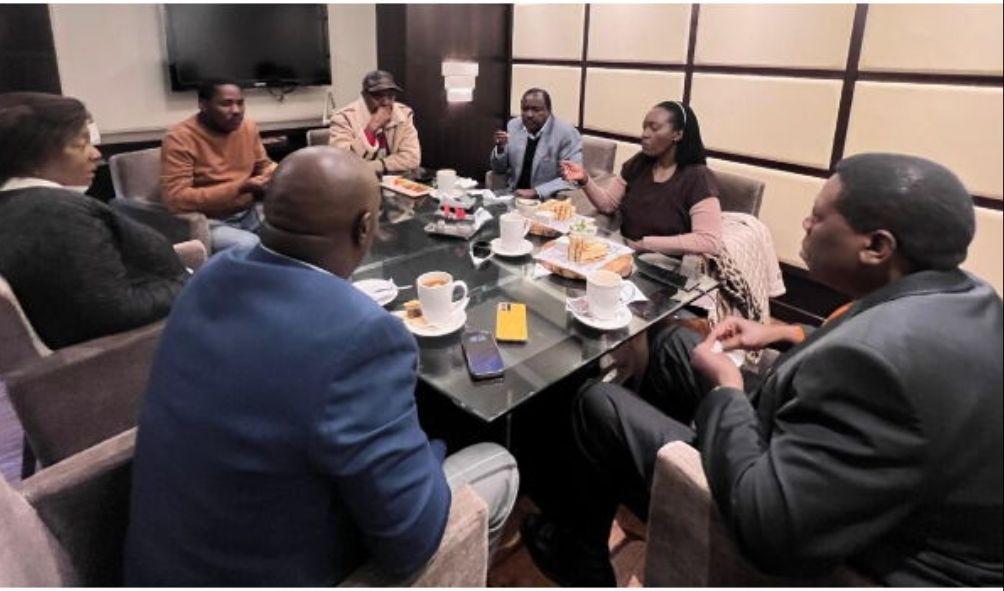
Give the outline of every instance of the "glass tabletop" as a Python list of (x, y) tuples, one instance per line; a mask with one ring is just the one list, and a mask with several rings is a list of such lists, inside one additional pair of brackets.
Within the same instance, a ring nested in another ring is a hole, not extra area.
[[(634, 307), (630, 324), (624, 329), (602, 332), (581, 324), (565, 307), (566, 297), (583, 295), (586, 282), (550, 275), (534, 279), (535, 263), (531, 255), (507, 259), (497, 256), (476, 267), (469, 255), (468, 240), (430, 235), (423, 230), (435, 212), (435, 203), (416, 203), (411, 215), (399, 223), (383, 223), (371, 251), (353, 275), (354, 280), (374, 278), (392, 279), (397, 285), (408, 286), (386, 308), (400, 310), (404, 301), (416, 299), (415, 278), (429, 270), (445, 271), (468, 285), (470, 300), (465, 328), (449, 335), (434, 338), (416, 337), (419, 347), (419, 379), (471, 414), (487, 422), (493, 422), (526, 401), (717, 286), (710, 277), (703, 277), (688, 291), (653, 281), (636, 272), (629, 278), (651, 301)], [(468, 372), (461, 346), (461, 332), (481, 330), (494, 334), (497, 304), (507, 301), (526, 304), (529, 337), (526, 343), (498, 343), (505, 368), (504, 376), (496, 380), (474, 381)], [(487, 240), (498, 236), (498, 216), (507, 210), (506, 205), (487, 207), (494, 217), (477, 234), (473, 240)], [(535, 252), (548, 240), (530, 236)]]

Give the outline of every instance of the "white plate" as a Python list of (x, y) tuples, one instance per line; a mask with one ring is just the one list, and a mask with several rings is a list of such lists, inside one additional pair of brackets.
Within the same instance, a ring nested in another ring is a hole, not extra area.
[(592, 328), (604, 331), (617, 330), (628, 327), (632, 318), (632, 314), (628, 307), (622, 305), (613, 319), (607, 320), (601, 320), (588, 316), (579, 314), (573, 311), (572, 313), (575, 318), (584, 324)]
[(405, 326), (416, 336), (427, 337), (437, 337), (447, 335), (457, 331), (465, 326), (467, 318), (466, 311), (462, 309), (454, 313), (454, 317), (447, 323), (443, 325), (417, 325), (407, 320), (404, 321)]
[(520, 247), (514, 250), (508, 250), (503, 248), (501, 238), (495, 238), (490, 243), (491, 249), (496, 254), (505, 257), (520, 257), (531, 253), (533, 249), (533, 243), (526, 239), (522, 239), (521, 242)]
[(383, 279), (363, 279), (353, 283), (354, 286), (382, 306), (386, 305), (396, 299), (399, 293), (398, 287), (391, 280)]

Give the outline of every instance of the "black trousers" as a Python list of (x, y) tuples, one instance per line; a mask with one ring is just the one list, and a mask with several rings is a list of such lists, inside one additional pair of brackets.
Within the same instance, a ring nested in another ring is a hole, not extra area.
[(675, 325), (664, 329), (652, 339), (649, 365), (643, 380), (640, 396), (616, 384), (596, 383), (585, 386), (579, 393), (573, 405), (574, 452), (568, 460), (572, 475), (568, 480), (569, 489), (562, 495), (569, 503), (554, 517), (561, 523), (573, 529), (583, 543), (598, 550), (606, 547), (612, 521), (620, 504), (624, 504), (642, 520), (647, 518), (654, 468), (658, 450), (669, 442), (680, 441), (693, 445), (697, 435), (690, 426), (698, 405), (711, 386), (690, 367), (690, 353), (702, 338), (697, 333)]

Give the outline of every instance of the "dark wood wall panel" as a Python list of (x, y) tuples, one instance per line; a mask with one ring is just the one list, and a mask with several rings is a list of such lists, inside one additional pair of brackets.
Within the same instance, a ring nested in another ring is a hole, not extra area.
[[(482, 179), (486, 170), (493, 132), (502, 127), (507, 119), (510, 69), (511, 5), (446, 5), (427, 4), (423, 5), (377, 5), (378, 67), (393, 72), (406, 91), (400, 99), (414, 109), (423, 152), (423, 165), (434, 169), (446, 167), (456, 168), (461, 175)], [(447, 103), (440, 66), (444, 60), (475, 61), (480, 65), (473, 101), (469, 103)]]
[(19, 91), (32, 91), (60, 93), (61, 89), (48, 9), (46, 4), (9, 5), (0, 3), (0, 92)]

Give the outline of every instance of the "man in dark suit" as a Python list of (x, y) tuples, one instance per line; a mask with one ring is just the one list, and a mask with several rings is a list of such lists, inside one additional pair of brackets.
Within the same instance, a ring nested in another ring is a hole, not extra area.
[(451, 487), (467, 483), (488, 502), (490, 531), (498, 532), (516, 497), (517, 475), (513, 458), (498, 445), (478, 444), (444, 460), (442, 446), (431, 445), (419, 424), (415, 404), (417, 347), (403, 324), (346, 281), (372, 244), (378, 216), (379, 190), (373, 174), (358, 156), (328, 146), (300, 150), (282, 161), (266, 194), (261, 243), (249, 249), (227, 249), (198, 272), (178, 299), (163, 333), (140, 415), (125, 569), (128, 586), (320, 586), (338, 583), (368, 556), (389, 574), (405, 576), (424, 565), (438, 547), (451, 507)]
[[(581, 470), (574, 485), (592, 492), (566, 515), (527, 518), (523, 530), (535, 563), (562, 584), (607, 585), (613, 581), (605, 544), (613, 514), (620, 501), (645, 518), (657, 449), (669, 441), (686, 440), (699, 449), (715, 502), (745, 555), (765, 572), (816, 576), (844, 564), (883, 585), (1002, 585), (1002, 302), (991, 286), (959, 269), (975, 230), (971, 197), (950, 170), (918, 157), (868, 153), (843, 160), (821, 191), (804, 225), (803, 257), (814, 278), (853, 297), (852, 304), (809, 335), (796, 327), (766, 326), (734, 318), (721, 323), (705, 340), (676, 327), (661, 339), (654, 371), (661, 386), (645, 393), (646, 401), (614, 385), (596, 385), (579, 396), (574, 424)], [(749, 383), (724, 350), (762, 348), (779, 341), (791, 345), (756, 386)], [(659, 408), (672, 408), (677, 420), (660, 413)]]

